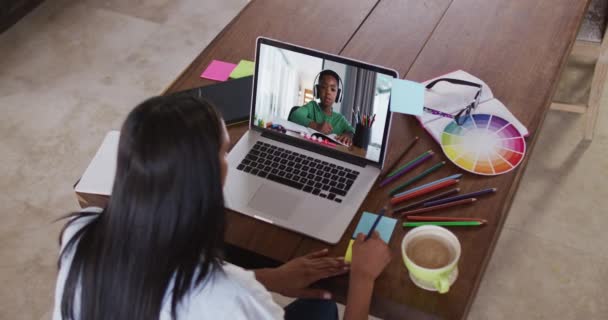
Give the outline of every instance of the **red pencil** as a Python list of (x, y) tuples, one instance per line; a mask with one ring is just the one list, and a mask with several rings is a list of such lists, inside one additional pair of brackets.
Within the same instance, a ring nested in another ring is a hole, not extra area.
[(488, 222), (486, 221), (488, 220), (478, 218), (458, 217), (450, 217), (430, 216), (406, 216), (407, 221), (478, 221), (484, 223)]
[(402, 202), (419, 196), (424, 195), (429, 193), (455, 184), (459, 182), (459, 180), (451, 179), (452, 180), (447, 180), (437, 184), (419, 190), (399, 197), (393, 197), (390, 201), (391, 205), (395, 205)]

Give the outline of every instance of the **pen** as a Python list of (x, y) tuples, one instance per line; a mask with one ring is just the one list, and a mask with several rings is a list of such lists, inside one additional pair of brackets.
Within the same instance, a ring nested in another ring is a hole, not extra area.
[(386, 209), (384, 208), (382, 208), (379, 213), (370, 230), (365, 238), (365, 240), (368, 240), (371, 236), (376, 228), (379, 222), (385, 213)]

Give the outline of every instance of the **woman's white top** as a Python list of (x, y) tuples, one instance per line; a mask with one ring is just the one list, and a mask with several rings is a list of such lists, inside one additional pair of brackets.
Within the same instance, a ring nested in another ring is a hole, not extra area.
[[(272, 300), (272, 296), (261, 283), (256, 280), (254, 273), (231, 264), (227, 263), (223, 267), (223, 272), (216, 271), (211, 273), (197, 286), (184, 296), (178, 306), (177, 315), (179, 320), (203, 319), (284, 319), (284, 310)], [(72, 246), (72, 251), (63, 258), (59, 272), (56, 287), (53, 320), (61, 320), (61, 302), (64, 286), (69, 270), (73, 256), (73, 252), (76, 246)], [(95, 216), (79, 218), (65, 230), (62, 240), (62, 248), (73, 237), (76, 232), (95, 218)], [(171, 320), (171, 295), (173, 284), (172, 280), (167, 289), (161, 310), (160, 320)], [(77, 291), (74, 316), (78, 316), (79, 306), (79, 287)], [(101, 212), (101, 208), (89, 208), (82, 210), (88, 212)]]

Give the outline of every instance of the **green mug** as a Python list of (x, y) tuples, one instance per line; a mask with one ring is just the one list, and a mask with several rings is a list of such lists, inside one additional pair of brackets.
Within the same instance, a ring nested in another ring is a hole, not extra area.
[(447, 292), (458, 276), (458, 263), (461, 252), (461, 247), (457, 237), (451, 232), (443, 227), (428, 225), (418, 227), (411, 230), (404, 236), (401, 246), (402, 257), (411, 279), (415, 285), (423, 289), (431, 291), (437, 291), (442, 294)]

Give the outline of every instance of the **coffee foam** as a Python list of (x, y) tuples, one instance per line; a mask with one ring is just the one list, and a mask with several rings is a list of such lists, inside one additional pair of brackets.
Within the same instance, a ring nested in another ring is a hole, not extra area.
[(445, 239), (441, 237), (432, 235), (422, 235), (413, 239), (412, 239), (405, 250), (408, 257), (413, 263), (421, 267), (429, 269), (438, 269), (449, 265), (455, 258), (456, 253), (451, 244)]

